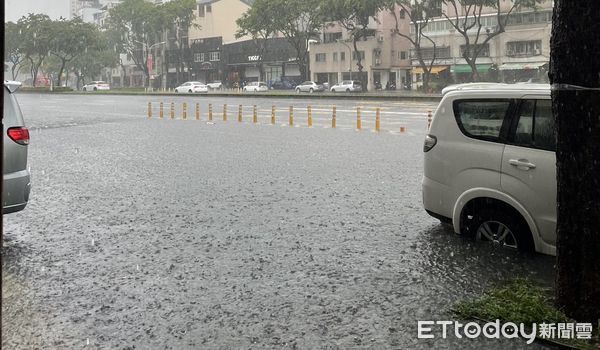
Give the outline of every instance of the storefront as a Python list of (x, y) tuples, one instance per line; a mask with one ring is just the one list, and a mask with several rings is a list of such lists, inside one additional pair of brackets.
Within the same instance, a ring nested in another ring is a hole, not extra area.
[[(451, 83), (452, 79), (450, 72), (451, 65), (435, 65), (431, 67), (430, 74), (430, 88), (433, 88), (435, 90), (440, 90), (440, 87), (443, 87)], [(412, 71), (412, 88), (416, 90), (421, 90), (423, 86), (423, 79), (424, 69), (420, 66), (415, 66)]]
[(501, 81), (506, 83), (525, 82), (547, 82), (548, 64), (547, 62), (527, 62), (523, 63), (505, 63), (499, 66), (500, 75)]
[(191, 45), (192, 62), (192, 79), (207, 83), (217, 80), (223, 80), (224, 67), (223, 60), (223, 48), (222, 37), (213, 37), (194, 40)]
[(225, 84), (229, 86), (240, 86), (253, 81), (265, 81), (269, 86), (274, 82), (279, 82), (283, 80), (294, 81), (300, 80), (300, 73), (296, 57), (296, 52), (290, 44), (283, 38), (274, 38), (266, 40), (248, 40), (224, 45), (223, 49), (225, 60)]

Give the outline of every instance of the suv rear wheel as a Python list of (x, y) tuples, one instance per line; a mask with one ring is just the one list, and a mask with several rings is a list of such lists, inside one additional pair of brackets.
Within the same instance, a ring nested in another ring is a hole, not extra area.
[(532, 252), (534, 247), (530, 231), (523, 219), (515, 215), (502, 210), (496, 210), (484, 209), (472, 216), (467, 216), (468, 220), (465, 224), (465, 234), (478, 241), (496, 245), (505, 248), (517, 250), (524, 252)]

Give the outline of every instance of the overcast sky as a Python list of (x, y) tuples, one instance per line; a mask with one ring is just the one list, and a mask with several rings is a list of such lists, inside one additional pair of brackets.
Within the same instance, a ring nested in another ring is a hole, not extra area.
[(69, 0), (3, 0), (5, 3), (5, 21), (17, 21), (20, 17), (29, 13), (43, 13), (49, 15), (52, 19), (56, 19), (62, 16), (68, 19), (69, 15)]

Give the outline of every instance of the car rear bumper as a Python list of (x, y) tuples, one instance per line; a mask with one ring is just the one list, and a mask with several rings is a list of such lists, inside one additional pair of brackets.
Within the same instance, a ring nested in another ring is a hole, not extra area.
[(19, 211), (24, 209), (29, 199), (31, 184), (31, 178), (29, 170), (25, 170), (21, 171), (3, 175), (4, 176), (2, 199), (4, 213), (10, 213)]

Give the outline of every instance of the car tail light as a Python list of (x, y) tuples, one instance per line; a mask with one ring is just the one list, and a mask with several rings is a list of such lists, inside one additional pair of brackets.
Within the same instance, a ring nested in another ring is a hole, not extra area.
[(428, 134), (427, 134), (425, 138), (424, 144), (423, 151), (426, 152), (430, 151), (437, 143), (437, 139), (435, 136)]
[(12, 127), (7, 130), (7, 135), (15, 142), (21, 145), (28, 145), (29, 143), (29, 132), (27, 128), (25, 127)]

